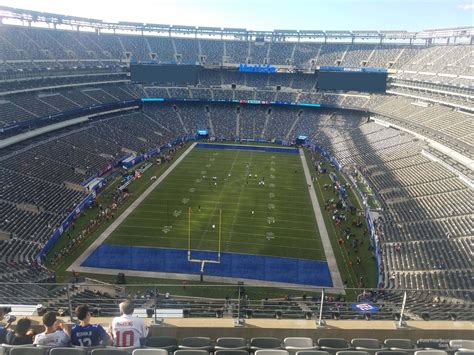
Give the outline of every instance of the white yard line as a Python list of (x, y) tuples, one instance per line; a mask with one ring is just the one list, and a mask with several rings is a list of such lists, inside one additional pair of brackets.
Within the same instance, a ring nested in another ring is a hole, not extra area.
[[(259, 145), (245, 144), (235, 144), (215, 143), (210, 143), (200, 142), (200, 144), (207, 145), (207, 146), (220, 145), (232, 147), (239, 147), (238, 149), (241, 150), (247, 150), (240, 147), (253, 147), (259, 148), (262, 147), (269, 148), (273, 148), (282, 149), (290, 151), (297, 149), (292, 147), (287, 147), (276, 145), (263, 145), (257, 144)], [(270, 152), (266, 151), (266, 153), (276, 153), (274, 152)], [(249, 152), (253, 149), (248, 149)], [(255, 143), (253, 142), (247, 142), (250, 143)]]
[[(303, 195), (287, 194), (283, 197), (293, 197), (293, 201), (288, 201), (288, 198), (276, 199), (272, 199), (272, 201), (282, 202), (286, 202), (297, 203), (301, 205), (306, 205), (308, 204), (300, 200), (308, 195), (305, 194)], [(199, 197), (203, 196), (205, 197), (209, 196), (214, 197), (217, 195), (211, 193), (207, 194), (200, 191)], [(232, 198), (239, 195), (239, 193), (233, 192), (228, 192), (228, 198)], [(150, 200), (163, 201), (163, 197), (161, 196), (155, 198), (150, 196)], [(262, 191), (261, 186), (260, 188), (251, 190), (252, 189), (247, 189), (248, 192)], [(171, 192), (161, 194), (165, 196), (167, 195), (176, 196), (176, 194)], [(179, 192), (183, 191), (182, 187), (181, 189), (172, 189), (175, 191)], [(199, 186), (205, 186), (203, 185), (196, 185), (196, 189), (195, 192), (198, 191)], [(255, 198), (251, 197), (246, 197), (245, 200), (251, 200)], [(231, 201), (225, 201), (225, 203), (236, 203)], [(150, 203), (146, 203), (149, 205), (154, 205)], [(168, 185), (166, 189), (168, 191)], [(265, 189), (269, 189), (267, 186)], [(280, 192), (279, 188), (277, 192)], [(207, 200), (203, 202), (208, 202)], [(268, 190), (271, 191), (273, 190)]]
[[(278, 245), (273, 246), (273, 248), (279, 248), (299, 250), (307, 250), (319, 252), (323, 250), (319, 248), (312, 248), (300, 246)], [(248, 245), (264, 247), (267, 245), (263, 243), (241, 242), (233, 241), (229, 241), (228, 244), (241, 244), (246, 246)], [(155, 236), (142, 235), (126, 234), (128, 235), (120, 234), (115, 234), (121, 236), (127, 236), (134, 237), (137, 239), (152, 239), (157, 237)], [(286, 256), (281, 256), (258, 254), (253, 254), (251, 255), (272, 257), (291, 258)], [(191, 249), (199, 252), (202, 251), (212, 252), (214, 253), (217, 251), (208, 249)], [(303, 241), (301, 242), (294, 240), (295, 243), (300, 243), (300, 245), (304, 245), (304, 241), (307, 241), (307, 238), (297, 238)], [(164, 249), (169, 247), (165, 247), (145, 246), (142, 245), (138, 247), (149, 248), (159, 248)], [(215, 242), (215, 240), (201, 239), (201, 242)], [(183, 238), (173, 238), (176, 240), (180, 239), (187, 240)], [(248, 252), (241, 252), (241, 254), (248, 254)], [(223, 253), (229, 254), (230, 252), (224, 251)], [(162, 240), (167, 239), (172, 239), (170, 238), (162, 238)], [(257, 236), (261, 236), (261, 234), (254, 234)], [(298, 259), (297, 257), (292, 259)], [(306, 260), (312, 260), (311, 258)]]
[(331, 276), (333, 283), (333, 287), (338, 288), (343, 288), (343, 284), (329, 237), (315, 191), (314, 186), (311, 180), (311, 176), (304, 153), (303, 149), (299, 147), (299, 151), (307, 184), (311, 186), (309, 192), (320, 236), (328, 265)]
[[(162, 230), (162, 226), (149, 226), (139, 225), (132, 223), (123, 223), (122, 226), (135, 229), (139, 229)], [(293, 231), (308, 232), (314, 232), (313, 228), (306, 229), (306, 228), (281, 227), (273, 227), (271, 228), (282, 230), (287, 230), (289, 229)], [(188, 231), (186, 230), (188, 230), (187, 226), (182, 226), (184, 227), (178, 227), (172, 229)], [(208, 227), (203, 229), (196, 229), (192, 231), (200, 231), (204, 232), (209, 231)], [(235, 224), (235, 226), (243, 226), (248, 227), (248, 224)], [(259, 218), (257, 219), (264, 221), (267, 219), (265, 218)], [(314, 225), (312, 222), (310, 224), (312, 228)], [(301, 222), (301, 224), (303, 223), (307, 223), (305, 222)], [(255, 221), (257, 218), (254, 219)], [(194, 223), (197, 224), (199, 223)]]
[[(224, 242), (228, 244), (232, 239), (233, 234), (235, 233), (234, 229), (240, 208), (242, 197), (242, 193), (246, 185), (242, 183), (239, 193), (238, 198), (236, 205), (237, 205), (236, 212), (234, 215), (230, 229), (228, 236), (228, 239)], [(250, 156), (250, 161), (248, 166), (250, 166), (252, 162), (253, 152)], [(246, 179), (249, 172), (249, 171), (245, 170), (245, 177)]]
[[(209, 218), (208, 221), (206, 228), (201, 235), (201, 237), (199, 241), (199, 245), (198, 249), (200, 249), (202, 244), (203, 236), (204, 238), (209, 231), (209, 230), (211, 222), (214, 217), (216, 212), (221, 204), (222, 198), (222, 196), (225, 190), (226, 187), (225, 183), (220, 190), (218, 201), (215, 205)], [(228, 174), (232, 174), (234, 167), (240, 152), (238, 149), (237, 152), (233, 160), (229, 171)]]
[[(289, 221), (294, 220), (293, 217), (304, 217), (304, 221), (300, 223), (309, 223), (313, 224), (313, 222), (306, 222), (306, 219), (313, 216), (313, 213), (307, 213), (308, 211), (307, 206), (305, 209), (297, 208), (291, 210), (295, 213), (283, 212), (279, 212), (271, 211), (272, 215), (277, 215), (286, 216), (289, 218), (282, 218), (278, 220), (285, 222)], [(131, 220), (151, 220), (156, 221), (156, 216), (162, 214), (166, 215), (166, 211), (155, 211), (149, 210), (147, 211), (143, 210), (139, 217), (135, 216)], [(253, 205), (255, 213), (269, 213), (268, 204), (256, 204)], [(225, 211), (238, 211), (238, 209), (225, 207)], [(256, 217), (240, 216), (241, 219), (247, 219), (251, 220)], [(145, 203), (141, 206), (161, 206), (156, 204), (147, 204)], [(147, 215), (152, 215), (152, 218), (146, 217), (143, 217)], [(201, 208), (202, 212), (203, 211), (209, 210), (205, 208)], [(208, 200), (203, 202), (209, 202)], [(258, 207), (263, 207), (261, 209)]]
[(193, 143), (183, 154), (172, 163), (154, 183), (150, 186), (119, 216), (115, 220), (85, 251), (66, 271), (80, 270), (82, 263), (91, 255), (93, 251), (105, 241), (110, 235), (141, 203), (178, 165), (192, 150), (197, 143)]
[[(139, 234), (121, 233), (115, 233), (116, 236), (128, 236), (133, 237), (138, 239), (142, 238), (147, 239), (156, 238), (156, 235)], [(285, 239), (295, 241), (300, 240), (307, 241), (307, 236), (303, 237), (293, 237), (279, 236), (279, 239)], [(165, 236), (161, 236), (161, 240), (171, 239), (176, 240), (187, 240), (187, 237)], [(252, 233), (234, 232), (235, 234), (247, 236), (260, 236), (261, 238), (261, 233)], [(252, 244), (257, 245), (258, 243), (243, 242), (229, 241), (230, 243), (241, 244)], [(292, 246), (292, 248), (302, 249), (305, 250), (309, 248), (305, 246), (296, 247)], [(210, 239), (202, 239), (203, 241), (208, 242), (215, 241)], [(321, 250), (323, 249), (317, 248), (311, 248), (311, 250)], [(151, 248), (153, 247), (159, 248), (154, 246), (150, 246)], [(185, 230), (182, 227), (181, 230)], [(259, 245), (265, 245), (263, 244), (258, 244)], [(163, 248), (165, 247), (158, 247)], [(285, 247), (287, 246), (282, 246)], [(260, 255), (262, 254), (257, 254)]]

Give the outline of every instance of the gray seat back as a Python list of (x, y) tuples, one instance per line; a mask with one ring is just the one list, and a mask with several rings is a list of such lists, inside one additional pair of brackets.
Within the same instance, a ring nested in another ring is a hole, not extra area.
[(257, 349), (280, 349), (281, 347), (281, 340), (277, 338), (269, 337), (256, 337), (251, 339), (251, 343), (250, 344), (252, 348)]
[(330, 348), (348, 349), (349, 348), (348, 344), (346, 340), (341, 338), (319, 338), (317, 342), (319, 346)]
[(210, 338), (206, 337), (187, 337), (182, 340), (180, 346), (182, 346), (188, 348), (199, 348), (208, 347), (212, 346), (212, 341)]
[(216, 340), (216, 348), (235, 349), (243, 349), (247, 348), (247, 343), (245, 339), (244, 338), (234, 337), (221, 337)]
[(209, 355), (209, 351), (205, 350), (195, 349), (184, 349), (180, 350), (176, 350), (174, 353), (174, 355)]
[(177, 338), (169, 336), (154, 336), (147, 338), (145, 341), (145, 346), (148, 347), (152, 347), (157, 348), (166, 349), (169, 351), (175, 351), (178, 347), (178, 342)]
[(405, 351), (399, 350), (392, 350), (394, 351), (386, 350), (381, 350), (383, 351), (378, 351), (374, 354), (377, 355), (409, 355), (409, 353)]
[(338, 355), (369, 355), (369, 353), (364, 351), (350, 350), (346, 350), (342, 351), (339, 351), (335, 354)]
[(214, 352), (214, 355), (249, 355), (249, 353), (247, 350), (239, 349), (219, 349)]
[(259, 349), (261, 350), (256, 350), (254, 354), (257, 355), (289, 355), (289, 353), (287, 350), (277, 349)]
[(356, 339), (352, 339), (351, 343), (352, 347), (362, 348), (371, 349), (379, 349), (383, 346), (381, 346), (381, 342), (377, 339), (369, 338), (354, 338)]
[(447, 355), (447, 352), (442, 350), (419, 350), (414, 352), (415, 355)]
[(82, 348), (71, 348), (62, 347), (58, 348), (55, 348), (51, 349), (49, 354), (52, 355), (87, 355), (88, 353), (88, 349), (86, 348), (80, 349)]
[(133, 351), (132, 355), (168, 355), (169, 353), (167, 350), (163, 349), (137, 349)]
[(295, 348), (310, 348), (314, 346), (313, 340), (311, 338), (307, 337), (288, 337), (283, 340), (283, 344), (284, 348), (290, 347)]
[(109, 348), (103, 348), (99, 349), (96, 349), (92, 350), (91, 355), (129, 355), (132, 353), (133, 349), (129, 348), (125, 349), (115, 348), (117, 349)]
[(393, 349), (408, 349), (406, 350), (414, 349), (414, 344), (412, 340), (410, 339), (386, 339), (384, 342), (385, 347)]
[(9, 354), (12, 355), (45, 355), (47, 351), (47, 349), (35, 347), (12, 347), (10, 350)]

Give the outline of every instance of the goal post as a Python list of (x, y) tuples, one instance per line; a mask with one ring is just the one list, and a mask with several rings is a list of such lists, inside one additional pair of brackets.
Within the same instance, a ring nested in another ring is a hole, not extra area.
[(191, 235), (191, 228), (192, 210), (190, 206), (188, 209), (188, 249), (187, 253), (188, 257), (188, 261), (191, 262), (201, 263), (201, 273), (204, 272), (205, 263), (209, 263), (220, 264), (221, 260), (221, 244), (222, 222), (222, 209), (219, 209), (219, 214), (218, 237), (217, 260), (213, 259), (196, 259), (192, 258)]

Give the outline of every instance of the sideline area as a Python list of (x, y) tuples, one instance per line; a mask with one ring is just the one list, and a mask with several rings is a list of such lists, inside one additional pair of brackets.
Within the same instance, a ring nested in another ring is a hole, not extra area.
[(102, 244), (110, 235), (143, 201), (179, 164), (192, 150), (197, 143), (193, 143), (180, 157), (176, 159), (166, 171), (158, 177), (156, 181), (143, 193), (120, 215), (114, 221), (75, 261), (71, 264), (67, 270), (68, 272), (77, 271), (88, 272), (82, 269), (81, 264), (92, 254), (94, 250)]
[(337, 263), (324, 220), (311, 178), (311, 177), (303, 149), (299, 147), (299, 152), (306, 180), (307, 185), (310, 186), (309, 193), (313, 208), (322, 243), (330, 273), (334, 288), (338, 289), (342, 289), (344, 288), (341, 276), (338, 268)]

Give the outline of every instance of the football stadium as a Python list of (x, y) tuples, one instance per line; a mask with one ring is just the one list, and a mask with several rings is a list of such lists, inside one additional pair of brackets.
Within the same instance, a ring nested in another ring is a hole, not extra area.
[(469, 355), (474, 353), (472, 265), (474, 226), (474, 26), (419, 30), (273, 30), (113, 21), (85, 17), (0, 6), (0, 325), (0, 355), (118, 354), (203, 355)]

